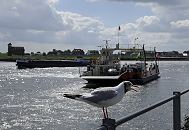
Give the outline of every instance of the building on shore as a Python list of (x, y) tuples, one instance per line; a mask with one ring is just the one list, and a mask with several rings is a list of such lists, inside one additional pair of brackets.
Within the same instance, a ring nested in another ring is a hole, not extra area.
[(81, 56), (85, 55), (85, 52), (81, 49), (75, 49), (72, 51), (72, 55), (76, 55)]
[(87, 55), (91, 55), (98, 56), (99, 55), (99, 51), (97, 50), (88, 50), (86, 54)]
[(18, 47), (12, 46), (12, 43), (9, 43), (8, 46), (8, 56), (17, 55), (24, 55), (25, 50), (24, 47)]
[(169, 51), (167, 52), (157, 52), (160, 57), (183, 57), (183, 53), (179, 53), (178, 51)]

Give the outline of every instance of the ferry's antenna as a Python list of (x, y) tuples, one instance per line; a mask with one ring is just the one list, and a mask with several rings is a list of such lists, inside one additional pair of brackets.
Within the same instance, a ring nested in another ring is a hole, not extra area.
[(120, 33), (121, 27), (119, 25), (118, 30), (118, 44), (119, 46), (120, 37)]
[(108, 47), (108, 41), (112, 41), (110, 40), (102, 40), (105, 41), (106, 46), (106, 50)]

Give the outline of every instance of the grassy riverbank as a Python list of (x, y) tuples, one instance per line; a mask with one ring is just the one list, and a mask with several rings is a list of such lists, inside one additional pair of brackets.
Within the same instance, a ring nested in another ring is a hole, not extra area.
[[(14, 62), (18, 59), (23, 59), (40, 60), (68, 60), (81, 59), (90, 60), (94, 60), (98, 58), (98, 56), (94, 56), (86, 55), (82, 56), (68, 55), (55, 56), (51, 55), (44, 55), (46, 56), (40, 55), (29, 55), (19, 56), (15, 55), (11, 56), (8, 56), (7, 53), (0, 53), (0, 61), (9, 61)], [(162, 57), (157, 59), (160, 61), (189, 61), (189, 58), (187, 57)], [(121, 56), (121, 60), (126, 60), (124, 61), (133, 60), (143, 60), (143, 58), (139, 59), (135, 57), (131, 57)], [(146, 57), (146, 60), (149, 61), (153, 61), (154, 59), (154, 57)]]
[(78, 56), (80, 57), (73, 55), (58, 56), (54, 56), (50, 55), (52, 56), (46, 55), (47, 56), (40, 55), (36, 55), (30, 56), (32, 55), (19, 56), (15, 55), (11, 56), (9, 56), (5, 53), (0, 53), (0, 61), (13, 61), (13, 62), (17, 60), (18, 59), (25, 59), (40, 60), (67, 60), (82, 59), (89, 60), (93, 60), (97, 58), (97, 56), (87, 56), (89, 55), (82, 56)]

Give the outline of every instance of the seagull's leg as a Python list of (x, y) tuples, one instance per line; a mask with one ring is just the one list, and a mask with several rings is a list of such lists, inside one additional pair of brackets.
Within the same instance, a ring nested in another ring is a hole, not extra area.
[(105, 108), (103, 106), (103, 112), (105, 120), (107, 117), (106, 118)]
[(105, 108), (106, 112), (106, 117), (109, 118), (107, 108)]

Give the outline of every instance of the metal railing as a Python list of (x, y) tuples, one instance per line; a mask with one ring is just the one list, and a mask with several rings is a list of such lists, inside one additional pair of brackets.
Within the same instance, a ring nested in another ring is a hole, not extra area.
[(170, 97), (159, 102), (152, 105), (141, 110), (126, 117), (124, 117), (120, 119), (117, 120), (117, 121), (114, 119), (109, 118), (105, 119), (102, 120), (102, 124), (101, 127), (96, 130), (116, 130), (116, 127), (126, 122), (143, 114), (148, 112), (149, 111), (154, 109), (173, 100), (173, 130), (181, 130), (181, 103), (180, 99), (181, 95), (183, 95), (188, 92), (189, 92), (189, 88), (188, 90), (181, 92), (183, 93), (177, 92), (173, 92), (173, 96)]

